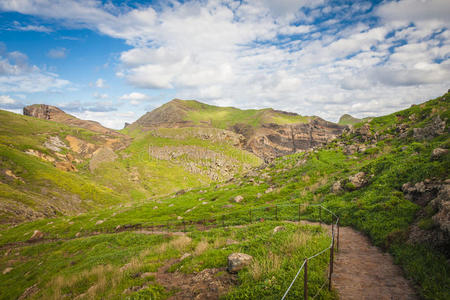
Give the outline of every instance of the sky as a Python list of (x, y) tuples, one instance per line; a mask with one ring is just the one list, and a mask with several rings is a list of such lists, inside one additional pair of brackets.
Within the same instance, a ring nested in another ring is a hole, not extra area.
[(0, 0), (0, 108), (20, 113), (24, 105), (39, 103), (54, 105), (77, 117), (98, 121), (109, 128), (122, 129), (125, 122), (132, 122), (147, 112), (174, 98), (198, 100), (213, 105), (238, 107), (242, 109), (271, 107), (304, 115), (316, 115), (335, 123), (344, 112), (359, 117), (385, 115), (444, 94), (450, 87), (450, 0), (352, 1), (300, 0), (218, 0), (184, 1), (16, 0)]

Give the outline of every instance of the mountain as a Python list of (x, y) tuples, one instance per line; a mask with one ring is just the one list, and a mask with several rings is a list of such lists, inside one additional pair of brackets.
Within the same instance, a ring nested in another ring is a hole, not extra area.
[(220, 107), (206, 104), (193, 100), (185, 100), (175, 99), (144, 115), (127, 128), (133, 129), (138, 128), (174, 128), (193, 127), (216, 128), (229, 132), (233, 132), (240, 135), (241, 143), (240, 147), (251, 152), (266, 161), (270, 161), (277, 157), (311, 149), (325, 144), (339, 135), (345, 127), (324, 120), (318, 117), (306, 117), (296, 114), (271, 109), (251, 110), (242, 110), (231, 107)]
[(241, 142), (235, 133), (222, 134), (221, 130), (210, 128), (202, 128), (193, 131), (183, 127), (177, 132), (142, 132), (138, 130), (127, 134), (103, 127), (97, 122), (81, 120), (68, 114), (56, 107), (41, 104), (24, 107), (24, 116), (0, 110), (0, 223), (5, 225), (16, 224), (31, 220), (62, 215), (70, 215), (123, 202), (133, 202), (226, 179), (261, 164), (261, 159), (235, 146)]
[(54, 106), (43, 104), (34, 104), (23, 108), (23, 113), (25, 116), (29, 116), (41, 119), (48, 120), (69, 125), (83, 128), (99, 133), (115, 136), (119, 136), (123, 137), (124, 136), (114, 130), (107, 128), (103, 126), (99, 123), (95, 121), (86, 120), (82, 120), (64, 112), (64, 111)]
[(339, 119), (338, 124), (343, 125), (353, 125), (362, 121), (362, 119), (359, 119), (352, 116), (348, 114), (343, 114)]
[[(123, 181), (123, 190), (116, 185), (110, 189), (120, 198), (103, 206), (94, 207), (83, 213), (55, 215), (24, 223), (0, 227), (0, 268), (2, 274), (0, 299), (32, 298), (37, 299), (65, 298), (118, 299), (125, 297), (140, 299), (166, 299), (171, 297), (241, 299), (281, 299), (306, 258), (330, 246), (331, 240), (327, 227), (316, 225), (320, 221), (330, 225), (335, 219), (324, 210), (314, 209), (318, 203), (340, 217), (341, 234), (353, 228), (354, 234), (371, 243), (367, 248), (387, 251), (379, 255), (391, 263), (387, 267), (367, 256), (371, 270), (361, 270), (360, 261), (344, 260), (346, 269), (359, 271), (349, 275), (349, 289), (353, 292), (354, 278), (399, 264), (403, 271), (396, 270), (396, 276), (404, 276), (411, 281), (418, 299), (449, 299), (450, 184), (449, 180), (450, 160), (450, 92), (440, 97), (392, 114), (374, 118), (347, 128), (335, 139), (313, 150), (295, 153), (276, 158), (271, 163), (240, 171), (226, 180), (197, 183), (188, 189), (154, 197), (124, 198), (133, 181)], [(204, 147), (224, 154), (237, 150), (240, 143), (239, 135), (229, 130), (209, 126), (179, 127), (138, 126), (121, 131), (134, 139), (126, 149), (117, 151), (118, 159), (102, 165), (100, 174), (95, 175), (75, 164), (79, 172), (52, 173), (39, 182), (32, 181), (31, 177), (44, 178), (33, 166), (56, 170), (52, 165), (23, 151), (29, 147), (51, 156), (57, 155), (42, 148), (46, 140), (58, 133), (62, 142), (66, 133), (77, 134), (79, 139), (95, 138), (95, 133), (57, 123), (0, 111), (0, 132), (1, 203), (20, 200), (20, 195), (12, 197), (7, 192), (34, 187), (33, 195), (41, 193), (43, 188), (49, 189), (53, 174), (60, 174), (52, 184), (76, 174), (80, 184), (90, 182), (96, 188), (122, 180), (127, 173), (109, 173), (113, 170), (123, 172), (137, 166), (137, 172), (164, 169), (158, 176), (139, 177), (149, 189), (165, 181), (151, 181), (168, 173), (175, 178), (179, 175), (163, 165), (173, 161), (184, 162), (178, 152), (188, 146)], [(308, 262), (309, 291), (323, 299), (339, 299), (338, 288), (334, 281), (343, 277), (338, 268), (334, 269), (332, 291), (322, 287), (327, 284), (329, 251)], [(228, 257), (235, 252), (252, 255), (252, 261), (236, 274), (227, 272)], [(288, 296), (299, 298), (303, 296), (303, 282), (296, 281)], [(360, 245), (341, 239), (341, 247), (361, 249)], [(248, 158), (256, 157), (247, 152), (233, 152)], [(396, 278), (388, 277), (389, 285), (396, 286)], [(334, 254), (340, 258), (347, 253), (341, 249)], [(378, 278), (365, 283), (378, 286)], [(364, 261), (368, 252), (357, 253)], [(172, 184), (170, 178), (164, 177), (167, 186)], [(58, 201), (48, 194), (48, 201)], [(90, 190), (85, 185), (78, 190)], [(146, 161), (151, 157), (161, 158)]]

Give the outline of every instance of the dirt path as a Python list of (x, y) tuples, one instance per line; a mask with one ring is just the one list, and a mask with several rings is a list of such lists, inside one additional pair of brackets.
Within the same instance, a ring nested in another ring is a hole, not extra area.
[(224, 268), (205, 269), (199, 273), (189, 274), (185, 274), (177, 271), (172, 273), (168, 272), (168, 270), (173, 264), (178, 262), (180, 260), (174, 259), (168, 261), (165, 265), (160, 268), (156, 274), (156, 281), (163, 286), (174, 293), (168, 300), (173, 300), (214, 299), (219, 299), (219, 297), (227, 292), (231, 287), (237, 283), (237, 276), (229, 274)]
[(419, 299), (416, 295), (411, 283), (403, 277), (403, 273), (400, 267), (394, 264), (392, 256), (388, 253), (384, 253), (379, 249), (371, 244), (367, 237), (349, 227), (340, 227), (340, 248), (335, 260), (334, 271), (332, 280), (333, 286), (343, 300), (351, 299), (360, 300), (384, 299), (388, 300), (399, 299)]

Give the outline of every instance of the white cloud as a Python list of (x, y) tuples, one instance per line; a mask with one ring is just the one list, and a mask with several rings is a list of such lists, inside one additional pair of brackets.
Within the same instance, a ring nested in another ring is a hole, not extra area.
[(14, 111), (23, 107), (23, 104), (19, 101), (15, 99), (8, 95), (0, 95), (0, 109), (5, 109), (7, 110)]
[(23, 31), (33, 31), (37, 32), (50, 33), (54, 31), (52, 29), (42, 25), (20, 25), (20, 23), (16, 22), (15, 23), (15, 27), (13, 28), (14, 30)]
[(38, 66), (28, 64), (28, 57), (24, 54), (18, 51), (8, 52), (4, 51), (3, 55), (0, 54), (0, 90), (3, 92), (9, 92), (30, 93), (47, 91), (57, 89), (59, 89), (68, 85), (69, 81), (60, 78), (55, 74), (41, 70)]
[(100, 78), (95, 82), (95, 86), (98, 88), (105, 88), (107, 87), (106, 82), (104, 79)]
[[(304, 114), (313, 114), (336, 120), (340, 114), (348, 112), (361, 117), (372, 114), (383, 114), (403, 108), (410, 104), (439, 95), (448, 89), (450, 74), (450, 38), (449, 29), (450, 1), (428, 1), (412, 0), (386, 1), (379, 4), (370, 13), (371, 3), (338, 4), (324, 1), (268, 0), (248, 1), (214, 0), (177, 2), (173, 1), (156, 9), (143, 5), (133, 9), (93, 0), (72, 1), (28, 0), (5, 0), (0, 3), (0, 8), (63, 21), (64, 26), (83, 27), (96, 30), (112, 37), (124, 39), (131, 49), (120, 53), (116, 75), (136, 87), (150, 89), (168, 89), (176, 91), (178, 97), (248, 108), (271, 106)], [(0, 59), (0, 74), (15, 74), (25, 67), (18, 55), (14, 64), (10, 62), (13, 58)], [(143, 101), (136, 92), (120, 97), (137, 105)], [(100, 88), (106, 87), (106, 82), (100, 78), (94, 85)]]
[(119, 99), (122, 100), (129, 101), (130, 104), (134, 105), (138, 105), (142, 103), (144, 101), (150, 100), (150, 98), (148, 95), (141, 93), (137, 92), (133, 92), (131, 93), (122, 95)]
[(68, 52), (66, 48), (55, 48), (48, 51), (47, 56), (54, 59), (59, 59), (66, 58)]
[(95, 92), (93, 95), (94, 98), (99, 99), (105, 99), (109, 98), (109, 95), (105, 93), (99, 93)]

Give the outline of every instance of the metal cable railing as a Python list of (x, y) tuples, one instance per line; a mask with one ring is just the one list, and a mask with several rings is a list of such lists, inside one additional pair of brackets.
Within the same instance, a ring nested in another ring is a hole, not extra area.
[(315, 254), (305, 259), (303, 263), (298, 270), (291, 283), (284, 294), (281, 300), (284, 300), (287, 296), (293, 285), (297, 279), (302, 270), (304, 269), (304, 299), (306, 300), (308, 297), (308, 290), (307, 283), (308, 285), (307, 271), (308, 261), (324, 253), (330, 249), (330, 258), (329, 267), (330, 265), (328, 279), (321, 287), (318, 291), (312, 298), (313, 299), (317, 297), (328, 281), (330, 291), (331, 289), (331, 278), (333, 271), (334, 252), (335, 250), (334, 245), (335, 241), (335, 237), (334, 226), (336, 226), (337, 230), (337, 248), (339, 244), (339, 217), (337, 216), (331, 211), (319, 204), (317, 205), (310, 205), (313, 206), (318, 206), (322, 208), (328, 212), (336, 218), (336, 223), (331, 222), (332, 229), (332, 233), (331, 235), (332, 239), (330, 245), (326, 248)]

